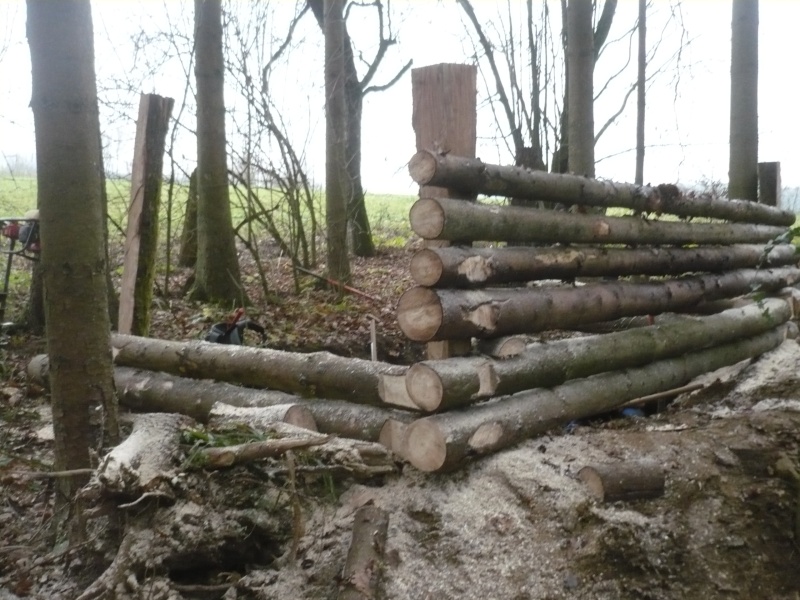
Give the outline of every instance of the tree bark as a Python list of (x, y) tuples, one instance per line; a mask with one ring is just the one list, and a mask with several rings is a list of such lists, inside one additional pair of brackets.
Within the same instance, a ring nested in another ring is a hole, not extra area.
[(793, 212), (744, 201), (718, 199), (708, 195), (686, 195), (681, 193), (676, 186), (667, 184), (652, 187), (598, 180), (567, 174), (549, 173), (508, 166), (501, 166), (484, 163), (478, 159), (461, 156), (454, 153), (442, 154), (421, 149), (411, 159), (408, 166), (411, 177), (421, 186), (449, 187), (467, 197), (477, 194), (497, 195), (554, 201), (569, 204), (629, 208), (642, 213), (671, 214), (686, 217), (706, 217), (734, 221), (789, 226), (794, 223), (795, 216)]
[(743, 223), (691, 223), (671, 221), (648, 221), (635, 216), (623, 217), (608, 217), (604, 215), (585, 215), (511, 206), (492, 206), (445, 198), (421, 198), (410, 209), (410, 220), (413, 231), (426, 240), (530, 242), (557, 243), (651, 244), (727, 244), (768, 242), (786, 233), (786, 228), (774, 226)]
[(186, 204), (183, 228), (181, 238), (180, 249), (178, 261), (179, 265), (186, 267), (194, 267), (197, 259), (197, 198), (198, 194), (197, 189), (197, 169), (192, 171), (189, 181), (188, 195)]
[(734, 0), (732, 14), (730, 129), (730, 149), (728, 197), (752, 201), (758, 201), (758, 44), (759, 4), (758, 0)]
[(568, 329), (584, 323), (610, 320), (622, 317), (686, 309), (699, 303), (749, 293), (755, 286), (762, 292), (775, 291), (800, 281), (800, 268), (780, 268), (771, 270), (739, 270), (717, 275), (703, 275), (639, 284), (623, 282), (606, 282), (577, 287), (475, 290), (435, 290), (419, 287), (410, 289), (401, 296), (397, 311), (399, 325), (404, 334), (412, 340), (422, 342), (439, 339), (467, 339), (471, 337), (485, 338), (555, 329)]
[(637, 86), (636, 159), (634, 183), (639, 186), (643, 185), (644, 179), (645, 137), (646, 99), (646, 71), (647, 63), (646, 30), (647, 0), (638, 0), (638, 7), (639, 12), (637, 29), (638, 33), (637, 76)]
[(584, 418), (611, 410), (632, 399), (682, 385), (699, 375), (766, 352), (783, 342), (785, 335), (784, 326), (755, 337), (674, 358), (656, 362), (641, 368), (612, 372), (574, 380), (554, 388), (530, 390), (465, 410), (442, 413), (414, 421), (407, 429), (402, 455), (421, 471), (447, 471), (463, 466), (467, 459), (495, 452), (575, 419)]
[(224, 63), (222, 43), (222, 19), (221, 0), (195, 0), (195, 74), (197, 85), (198, 216), (197, 223), (197, 259), (192, 297), (197, 300), (242, 305), (247, 301), (242, 287), (230, 207), (225, 126), (224, 81)]
[(716, 315), (683, 319), (663, 324), (600, 335), (530, 344), (519, 354), (505, 360), (492, 360), (485, 357), (456, 358), (445, 361), (423, 361), (412, 366), (406, 376), (406, 384), (410, 397), (420, 409), (430, 412), (456, 408), (495, 396), (511, 394), (528, 389), (558, 385), (568, 380), (594, 375), (600, 372), (640, 366), (655, 361), (681, 355), (691, 351), (730, 342), (762, 333), (783, 324), (792, 317), (792, 310), (786, 301), (772, 298), (741, 308), (728, 310)]
[(150, 311), (153, 295), (158, 247), (160, 199), (163, 174), (164, 145), (170, 116), (174, 100), (153, 94), (141, 94), (140, 99), (131, 182), (131, 200), (128, 212), (124, 265), (121, 286), (118, 325), (118, 332), (148, 336), (150, 324)]
[(347, 169), (346, 141), (347, 119), (345, 93), (344, 44), (345, 40), (344, 9), (345, 0), (325, 0), (324, 4), (326, 123), (326, 212), (327, 269), (329, 277), (345, 283), (350, 281), (350, 266), (347, 248), (347, 207), (352, 195), (351, 183)]
[[(95, 72), (91, 10), (88, 0), (55, 3), (45, 0), (29, 0), (27, 25), (32, 67), (32, 106), (35, 126), (38, 191), (37, 204), (40, 211), (41, 245), (41, 267), (47, 296), (45, 304), (48, 350), (53, 358), (51, 395), (55, 438), (55, 470), (72, 470), (90, 467), (90, 449), (96, 445), (90, 430), (90, 408), (101, 407), (104, 415), (104, 442), (115, 443), (119, 437), (109, 341), (110, 326), (103, 225), (101, 153)], [(78, 477), (58, 479), (58, 503), (62, 508), (82, 481)]]
[(689, 272), (718, 272), (751, 267), (771, 267), (792, 264), (797, 261), (796, 248), (789, 243), (768, 248), (762, 245), (740, 245), (713, 247), (624, 249), (580, 247), (550, 248), (510, 247), (496, 248), (478, 248), (456, 247), (422, 249), (414, 254), (410, 267), (411, 274), (418, 285), (441, 288), (450, 287), (469, 288), (546, 279), (573, 280), (580, 277), (643, 275), (673, 275)]
[(569, 117), (567, 125), (568, 139), (568, 168), (571, 173), (593, 178), (595, 173), (594, 160), (594, 129), (593, 106), (594, 102), (593, 85), (594, 57), (593, 6), (592, 0), (568, 0), (567, 11), (567, 99), (568, 105), (567, 110)]
[(218, 381), (233, 382), (252, 387), (265, 388), (319, 398), (345, 399), (360, 404), (381, 404), (383, 400), (379, 391), (383, 377), (404, 376), (408, 367), (337, 356), (326, 351), (304, 354), (242, 346), (232, 346), (202, 342), (174, 342), (114, 334), (111, 345), (116, 349), (115, 362), (119, 365), (164, 372), (199, 379), (214, 379)]
[(354, 515), (352, 537), (342, 576), (337, 600), (371, 600), (382, 597), (380, 588), (383, 569), (383, 558), (386, 545), (389, 520), (389, 514), (384, 510), (373, 505), (367, 505), (359, 508)]
[(601, 502), (610, 502), (657, 498), (664, 494), (665, 482), (665, 473), (659, 464), (645, 462), (626, 462), (628, 463), (598, 464), (584, 467), (578, 472), (578, 476), (587, 486), (592, 494)]

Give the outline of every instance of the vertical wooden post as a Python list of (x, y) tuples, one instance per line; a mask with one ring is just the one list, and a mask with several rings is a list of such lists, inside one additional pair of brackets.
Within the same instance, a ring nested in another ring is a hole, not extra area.
[(174, 100), (153, 94), (141, 94), (140, 99), (131, 181), (131, 201), (128, 212), (123, 273), (121, 285), (118, 326), (119, 333), (131, 333), (144, 336), (148, 334), (158, 240), (158, 221), (165, 141), (170, 116)]
[(780, 208), (781, 204), (781, 177), (780, 162), (762, 162), (758, 164), (758, 177), (759, 203)]
[[(416, 136), (416, 149), (474, 158), (476, 149), (477, 106), (477, 68), (471, 65), (439, 64), (412, 70), (413, 115), (412, 122)], [(453, 341), (430, 342), (427, 346), (428, 358), (436, 359), (468, 353), (470, 348), (469, 341)], [(449, 189), (423, 185), (420, 189), (420, 197), (455, 197), (458, 195)], [(447, 242), (429, 242), (426, 244), (441, 246)]]

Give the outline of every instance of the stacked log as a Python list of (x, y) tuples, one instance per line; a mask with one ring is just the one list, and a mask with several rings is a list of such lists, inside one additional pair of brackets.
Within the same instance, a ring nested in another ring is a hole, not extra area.
[[(514, 346), (513, 356), (501, 360), (485, 354), (426, 361), (411, 366), (404, 378), (412, 405), (430, 415), (406, 424), (390, 424), (401, 454), (423, 472), (456, 469), (469, 458), (492, 452), (567, 422), (617, 408), (632, 400), (686, 385), (693, 377), (775, 348), (793, 329), (786, 324), (794, 315), (793, 301), (763, 297), (800, 282), (795, 248), (789, 243), (795, 214), (774, 207), (681, 192), (675, 185), (639, 186), (488, 164), (476, 159), (420, 151), (409, 161), (409, 173), (420, 186), (442, 186), (452, 191), (448, 197), (423, 194), (410, 211), (411, 228), (424, 239), (453, 243), (448, 247), (425, 247), (412, 258), (411, 274), (418, 285), (403, 293), (396, 312), (401, 330), (413, 341), (479, 340), (478, 348)], [(556, 329), (598, 329), (625, 319), (643, 320), (633, 329), (557, 341), (528, 343), (525, 336)], [(502, 196), (574, 207), (568, 211), (547, 210), (492, 201), (463, 202), (451, 193), (455, 190), (465, 197)], [(586, 206), (627, 209), (627, 217), (585, 213)], [(734, 306), (729, 301), (757, 291), (750, 303)], [(668, 312), (706, 314), (668, 318)], [(472, 242), (489, 242), (491, 247), (471, 247)], [(717, 303), (723, 312), (708, 312)]]

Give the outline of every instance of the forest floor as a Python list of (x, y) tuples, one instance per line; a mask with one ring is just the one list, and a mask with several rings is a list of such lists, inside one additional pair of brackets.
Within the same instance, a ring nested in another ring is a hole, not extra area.
[[(132, 566), (121, 587), (100, 598), (336, 599), (357, 509), (370, 502), (390, 513), (381, 596), (391, 600), (444, 599), (786, 599), (800, 599), (800, 481), (793, 479), (800, 457), (800, 344), (791, 340), (762, 357), (705, 376), (706, 388), (681, 396), (644, 418), (602, 418), (576, 423), (471, 464), (451, 475), (427, 475), (399, 462), (396, 474), (365, 479), (320, 475), (290, 477), (265, 467), (238, 467), (214, 472), (188, 471), (180, 475), (185, 496), (172, 522), (164, 507), (152, 524), (152, 553), (197, 521), (213, 537), (216, 517), (234, 510), (255, 511), (270, 523), (251, 527), (243, 539), (233, 540), (213, 564), (199, 548), (187, 549), (169, 564)], [(108, 516), (95, 519), (82, 548), (54, 547), (49, 534), (54, 486), (51, 479), (29, 477), (23, 473), (49, 471), (53, 460), (51, 416), (46, 392), (25, 382), (24, 367), (29, 357), (43, 351), (43, 341), (17, 334), (3, 341), (4, 382), (0, 387), (0, 600), (21, 598), (70, 599), (78, 597), (108, 566), (120, 545)], [(252, 265), (244, 267), (252, 302), (247, 315), (266, 327), (269, 347), (300, 351), (325, 349), (346, 356), (369, 357), (369, 314), (378, 320), (379, 359), (408, 365), (422, 356), (422, 346), (408, 343), (397, 328), (394, 312), (398, 296), (411, 285), (407, 272), (412, 249), (384, 250), (375, 258), (354, 261), (352, 286), (377, 299), (351, 294), (341, 297), (304, 275), (297, 294), (287, 261), (273, 261), (267, 270), (270, 302), (264, 302)], [(601, 503), (576, 476), (585, 465), (631, 460), (654, 462), (666, 471), (665, 494), (655, 499)], [(152, 336), (167, 339), (200, 339), (226, 311), (212, 311), (172, 296), (157, 299)], [(141, 524), (142, 514), (128, 508), (125, 519)], [(177, 272), (169, 287), (176, 292), (186, 274)]]

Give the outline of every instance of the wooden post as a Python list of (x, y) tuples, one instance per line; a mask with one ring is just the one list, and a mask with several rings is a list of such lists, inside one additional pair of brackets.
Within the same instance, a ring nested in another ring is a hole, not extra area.
[(758, 167), (759, 203), (779, 208), (781, 205), (781, 181), (780, 162), (759, 162)]
[[(477, 91), (477, 68), (471, 65), (439, 64), (412, 70), (412, 84), (413, 108), (412, 123), (415, 131), (417, 151), (427, 150), (442, 154), (451, 154), (471, 158), (475, 158), (477, 113), (476, 103)], [(469, 340), (457, 342), (443, 341), (428, 343), (428, 359), (439, 359), (470, 352), (470, 345)], [(420, 186), (420, 197), (460, 197), (457, 193), (448, 189), (429, 186)], [(441, 246), (447, 243), (435, 242), (429, 245)]]
[(121, 285), (118, 324), (119, 332), (147, 336), (150, 322), (150, 308), (155, 272), (155, 263), (158, 239), (158, 220), (165, 140), (174, 100), (153, 94), (141, 94), (140, 101), (131, 182), (131, 201), (128, 214), (123, 273)]

